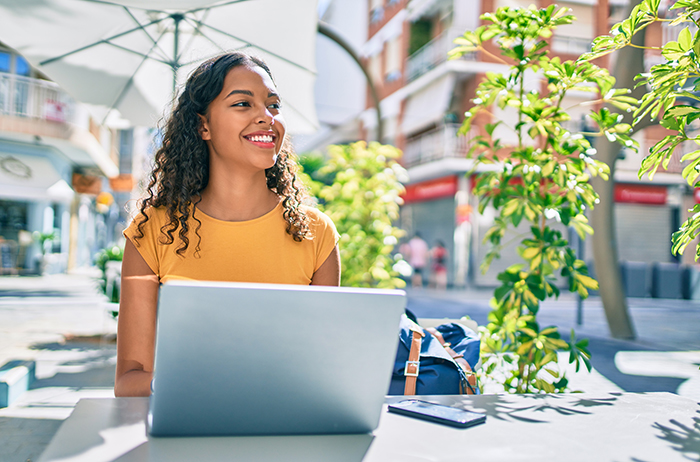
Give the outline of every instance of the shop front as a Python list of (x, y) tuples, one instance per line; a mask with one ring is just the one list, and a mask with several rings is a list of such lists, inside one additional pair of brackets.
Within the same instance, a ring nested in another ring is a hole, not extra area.
[(404, 204), (401, 209), (400, 222), (399, 226), (407, 232), (405, 242), (418, 232), (432, 249), (439, 240), (443, 243), (448, 253), (448, 285), (455, 285), (455, 244), (454, 235), (455, 231), (456, 201), (455, 197), (458, 190), (458, 175), (450, 175), (443, 177), (408, 185), (403, 196)]

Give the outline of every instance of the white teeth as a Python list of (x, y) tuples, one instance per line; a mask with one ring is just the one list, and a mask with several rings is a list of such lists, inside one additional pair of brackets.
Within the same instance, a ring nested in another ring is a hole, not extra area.
[(274, 141), (273, 140), (272, 136), (266, 135), (261, 135), (263, 136), (255, 135), (257, 136), (253, 136), (249, 137), (250, 140), (256, 142), (271, 143)]

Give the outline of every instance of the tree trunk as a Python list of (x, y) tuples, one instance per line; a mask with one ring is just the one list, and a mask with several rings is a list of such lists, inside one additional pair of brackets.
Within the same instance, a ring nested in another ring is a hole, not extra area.
[[(615, 230), (614, 207), (614, 184), (615, 164), (620, 148), (617, 143), (610, 143), (606, 137), (598, 137), (594, 144), (597, 151), (596, 157), (610, 166), (610, 180), (604, 181), (598, 177), (592, 179), (592, 185), (600, 197), (600, 202), (591, 213), (592, 223), (595, 232), (592, 238), (596, 277), (599, 283), (601, 297), (611, 335), (616, 338), (625, 339), (635, 339), (635, 333), (630, 316), (619, 267), (619, 258)], [(645, 72), (644, 65), (644, 49), (627, 47), (616, 53), (616, 60), (613, 70), (613, 74), (617, 80), (616, 88), (634, 88), (634, 78), (637, 74)], [(633, 44), (643, 44), (645, 37), (644, 29), (633, 38)], [(640, 98), (647, 89), (643, 86), (633, 91), (632, 97)], [(632, 114), (625, 113), (625, 123), (631, 123), (633, 118)], [(629, 15), (630, 11), (639, 2), (631, 2), (625, 17)], [(640, 124), (635, 130), (643, 128)]]

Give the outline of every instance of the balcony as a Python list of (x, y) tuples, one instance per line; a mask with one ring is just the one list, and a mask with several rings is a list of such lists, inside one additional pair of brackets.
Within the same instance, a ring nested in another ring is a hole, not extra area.
[(552, 39), (551, 47), (552, 51), (559, 53), (576, 55), (580, 55), (591, 51), (592, 39), (566, 36), (554, 35)]
[(411, 139), (407, 140), (403, 157), (403, 163), (406, 168), (446, 158), (465, 158), (468, 150), (469, 142), (472, 136), (471, 132), (465, 136), (458, 136), (457, 132), (461, 124), (444, 124), (440, 126)]
[[(408, 82), (412, 81), (439, 65), (447, 60), (447, 55), (448, 51), (455, 47), (453, 40), (462, 34), (452, 30), (449, 30), (432, 40), (408, 57), (406, 65), (406, 77)], [(463, 56), (461, 59), (475, 61), (476, 59), (476, 53), (470, 53)]]
[(21, 118), (42, 120), (61, 123), (67, 122), (73, 106), (72, 99), (53, 82), (11, 74), (0, 73), (0, 116), (7, 116)]

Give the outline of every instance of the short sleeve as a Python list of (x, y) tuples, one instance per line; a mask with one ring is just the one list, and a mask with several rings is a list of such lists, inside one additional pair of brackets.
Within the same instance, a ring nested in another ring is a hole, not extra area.
[(146, 212), (149, 219), (142, 225), (143, 237), (139, 237), (138, 224), (142, 222), (144, 218), (143, 214), (138, 214), (132, 221), (128, 227), (123, 231), (123, 235), (130, 240), (149, 267), (154, 273), (160, 277), (160, 270), (159, 259), (157, 251), (157, 243), (161, 225), (157, 223), (158, 213), (153, 213), (153, 209)]
[(306, 211), (309, 221), (310, 230), (314, 241), (314, 245), (316, 252), (316, 262), (314, 266), (314, 272), (317, 271), (329, 256), (337, 244), (340, 237), (332, 220), (327, 215), (315, 208), (308, 207)]

